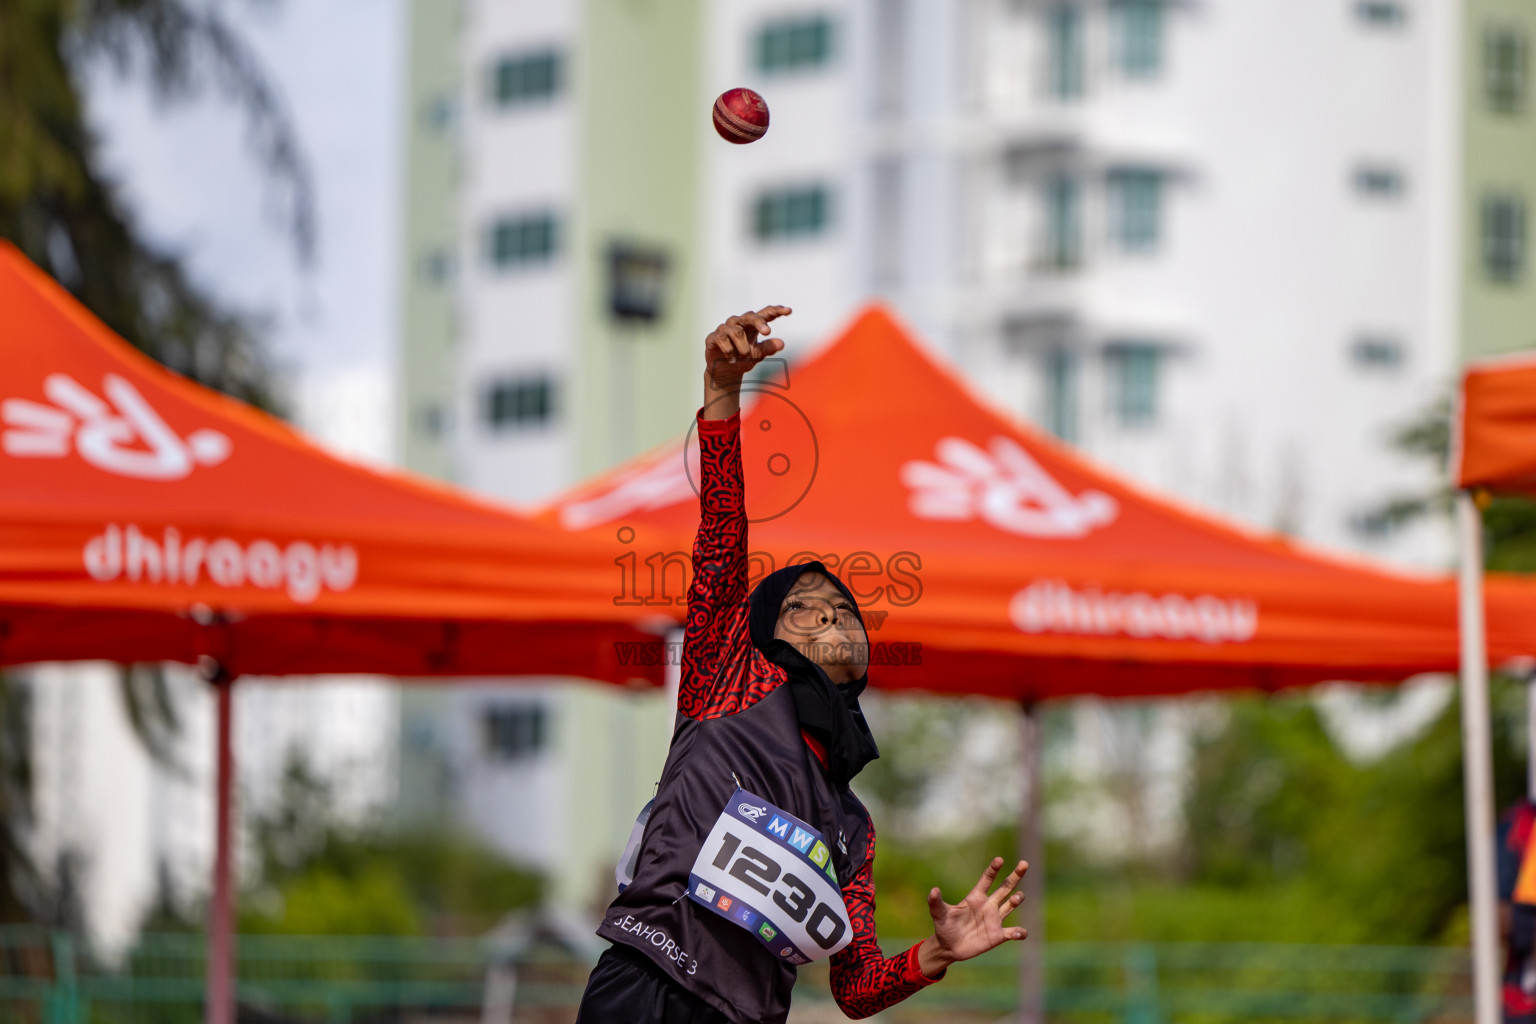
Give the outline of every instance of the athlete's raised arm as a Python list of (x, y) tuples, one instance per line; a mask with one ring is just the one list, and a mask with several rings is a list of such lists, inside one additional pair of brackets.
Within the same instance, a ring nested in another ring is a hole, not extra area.
[(791, 312), (786, 306), (769, 306), (758, 312), (732, 316), (708, 335), (705, 344), (704, 404), (699, 415), (700, 470), (699, 475), (700, 521), (693, 552), (693, 580), (688, 591), (688, 613), (679, 687), (678, 710), (689, 717), (702, 717), (715, 702), (709, 688), (718, 685), (717, 671), (724, 644), (738, 633), (736, 619), (745, 615), (747, 575), (747, 532), (739, 432), (739, 393), (742, 377), (766, 357), (782, 350), (785, 343), (776, 338), (761, 339), (771, 332), (769, 322)]

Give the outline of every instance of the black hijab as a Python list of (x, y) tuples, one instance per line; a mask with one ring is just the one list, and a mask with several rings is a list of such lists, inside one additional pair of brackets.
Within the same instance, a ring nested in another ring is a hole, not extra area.
[(801, 575), (814, 571), (826, 576), (848, 600), (863, 627), (862, 615), (852, 593), (818, 560), (785, 567), (768, 575), (754, 588), (749, 601), (749, 630), (753, 644), (768, 660), (786, 670), (801, 726), (826, 748), (828, 774), (836, 787), (843, 788), (868, 763), (880, 755), (857, 700), (868, 683), (868, 674), (843, 685), (833, 684), (824, 671), (785, 639), (773, 637), (783, 601)]

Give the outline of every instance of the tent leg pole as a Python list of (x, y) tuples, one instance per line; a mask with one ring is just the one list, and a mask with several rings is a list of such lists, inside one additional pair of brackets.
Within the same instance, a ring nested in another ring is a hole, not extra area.
[(1536, 803), (1536, 675), (1526, 681), (1527, 713), (1527, 798)]
[(1502, 1016), (1499, 969), (1499, 943), (1495, 882), (1494, 811), (1488, 677), (1483, 591), (1482, 519), (1471, 495), (1461, 491), (1456, 498), (1456, 519), (1460, 542), (1458, 593), (1461, 670), (1461, 702), (1473, 964), (1473, 986), (1476, 1024), (1498, 1024)]
[(234, 973), (234, 933), (233, 922), (231, 806), (234, 767), (231, 740), (234, 680), (221, 670), (212, 681), (216, 699), (215, 824), (216, 831), (211, 898), (209, 907), (205, 1021), (209, 1024), (235, 1024)]
[(1020, 741), (1021, 771), (1024, 785), (1019, 828), (1020, 855), (1029, 865), (1022, 887), (1026, 897), (1022, 910), (1023, 924), (1029, 936), (1021, 946), (1019, 982), (1020, 1024), (1045, 1024), (1044, 946), (1045, 850), (1041, 825), (1042, 803), (1042, 747), (1038, 705), (1027, 700), (1022, 706)]

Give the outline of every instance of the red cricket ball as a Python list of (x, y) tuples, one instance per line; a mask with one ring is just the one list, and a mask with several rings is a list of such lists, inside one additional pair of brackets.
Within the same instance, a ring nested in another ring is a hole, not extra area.
[(720, 94), (713, 107), (713, 123), (718, 134), (725, 140), (734, 144), (747, 144), (761, 138), (767, 131), (769, 124), (769, 110), (763, 98), (755, 91), (745, 88), (734, 88)]

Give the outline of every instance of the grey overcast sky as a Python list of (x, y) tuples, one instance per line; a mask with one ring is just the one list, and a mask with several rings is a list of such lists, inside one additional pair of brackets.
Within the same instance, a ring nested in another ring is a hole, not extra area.
[(107, 160), (150, 237), (185, 254), (195, 275), (231, 302), (274, 316), (273, 349), (293, 378), (298, 417), (305, 426), (348, 452), (376, 458), (387, 457), (397, 315), (395, 282), (402, 160), (399, 108), (404, 98), (404, 0), (283, 0), (264, 13), (264, 4), (223, 4), (262, 57), (288, 107), (310, 165), (318, 198), (319, 260), (308, 272), (299, 268), (291, 245), (270, 215), (269, 194), (244, 139), (244, 125), (235, 108), (212, 97), (195, 105), (157, 106), (142, 86), (103, 71), (90, 89), (92, 118), (105, 143)]

